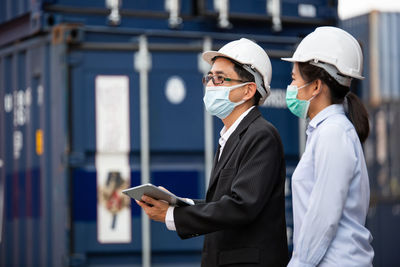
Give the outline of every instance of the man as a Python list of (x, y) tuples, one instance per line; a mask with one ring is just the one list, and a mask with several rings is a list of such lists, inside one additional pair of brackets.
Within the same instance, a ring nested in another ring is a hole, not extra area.
[(218, 51), (208, 51), (203, 54), (203, 59), (213, 66), (207, 75), (202, 80), (207, 89), (203, 100), (207, 111), (223, 120), (224, 125), (215, 158), (209, 186), (205, 200), (194, 200), (195, 205), (182, 207), (169, 207), (167, 203), (144, 196), (139, 204), (151, 219), (166, 223), (168, 230), (176, 230), (179, 236), (183, 239), (205, 234), (201, 266), (286, 266), (288, 259), (285, 214), (284, 188), (285, 174), (284, 153), (278, 131), (262, 117), (257, 105), (264, 102), (270, 92), (271, 64), (267, 55), (262, 48), (252, 41), (243, 38), (227, 44)]

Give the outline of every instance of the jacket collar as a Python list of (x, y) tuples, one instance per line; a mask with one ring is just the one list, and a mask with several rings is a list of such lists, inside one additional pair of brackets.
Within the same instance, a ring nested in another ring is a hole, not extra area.
[[(237, 146), (242, 136), (246, 131), (251, 123), (257, 118), (261, 116), (259, 109), (255, 106), (249, 113), (240, 123), (235, 130), (230, 136), (226, 143), (221, 156), (217, 163), (217, 158), (214, 159), (214, 163), (213, 168), (211, 174), (209, 189), (213, 186), (217, 179), (221, 170), (226, 164), (229, 159)], [(214, 157), (218, 157), (217, 153)]]

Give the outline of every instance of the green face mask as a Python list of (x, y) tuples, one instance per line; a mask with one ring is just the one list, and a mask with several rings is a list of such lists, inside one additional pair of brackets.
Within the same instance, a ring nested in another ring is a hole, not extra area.
[(307, 114), (311, 100), (316, 96), (311, 97), (309, 100), (303, 100), (297, 99), (298, 91), (299, 90), (305, 87), (311, 83), (312, 82), (310, 82), (298, 88), (296, 85), (288, 85), (286, 93), (286, 101), (288, 109), (295, 115), (301, 118), (305, 119), (307, 116)]

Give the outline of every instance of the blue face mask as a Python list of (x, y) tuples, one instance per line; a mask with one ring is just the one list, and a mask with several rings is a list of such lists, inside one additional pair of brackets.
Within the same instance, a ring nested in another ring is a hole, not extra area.
[(229, 95), (230, 91), (245, 85), (249, 83), (243, 83), (238, 85), (230, 86), (224, 86), (206, 87), (205, 95), (203, 99), (205, 106), (206, 110), (212, 115), (219, 117), (221, 119), (225, 119), (233, 110), (237, 106), (245, 102), (245, 100), (236, 103), (229, 100)]
[(286, 93), (286, 101), (288, 109), (295, 115), (301, 118), (305, 119), (307, 116), (308, 111), (309, 107), (311, 101), (316, 95), (312, 97), (308, 100), (303, 100), (297, 99), (298, 91), (299, 90), (305, 87), (311, 83), (312, 82), (310, 82), (298, 88), (296, 85), (288, 85)]

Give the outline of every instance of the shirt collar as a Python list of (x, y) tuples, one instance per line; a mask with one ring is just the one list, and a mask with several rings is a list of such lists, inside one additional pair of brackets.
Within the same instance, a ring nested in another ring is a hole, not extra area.
[(235, 131), (237, 127), (243, 119), (255, 106), (252, 106), (240, 115), (232, 125), (227, 130), (225, 126), (224, 126), (220, 132), (220, 136), (219, 143), (221, 147), (223, 147), (229, 138), (231, 134)]
[(344, 108), (342, 104), (332, 104), (325, 108), (321, 111), (310, 121), (308, 126), (307, 129), (307, 134), (311, 133), (311, 132), (319, 126), (324, 120), (333, 115), (338, 114), (344, 114)]

